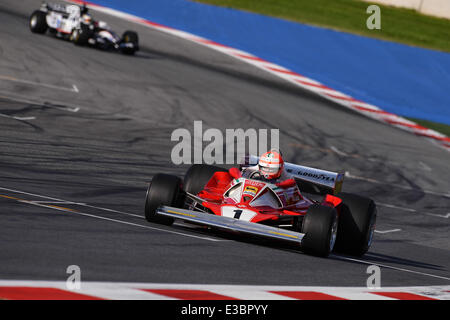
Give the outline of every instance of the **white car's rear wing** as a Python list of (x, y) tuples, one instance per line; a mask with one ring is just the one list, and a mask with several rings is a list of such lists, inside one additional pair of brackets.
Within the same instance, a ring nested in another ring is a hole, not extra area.
[(41, 6), (42, 9), (46, 9), (52, 11), (62, 13), (68, 13), (67, 9), (68, 5), (59, 3), (43, 3)]
[(190, 222), (219, 228), (220, 229), (232, 231), (247, 234), (288, 241), (300, 244), (305, 234), (292, 231), (269, 226), (222, 216), (195, 211), (177, 208), (165, 206), (160, 206), (156, 212), (157, 214)]
[[(336, 194), (341, 191), (344, 178), (344, 174), (303, 166), (285, 162), (285, 170), (297, 180), (300, 190), (304, 192), (318, 194)], [(244, 166), (252, 166), (258, 164), (259, 157), (252, 155), (245, 157), (242, 164)]]

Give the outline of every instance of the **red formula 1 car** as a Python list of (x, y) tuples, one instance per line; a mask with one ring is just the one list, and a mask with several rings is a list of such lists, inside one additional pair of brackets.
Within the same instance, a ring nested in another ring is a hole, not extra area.
[[(297, 243), (301, 250), (315, 255), (326, 256), (334, 250), (342, 253), (361, 256), (368, 251), (372, 241), (377, 214), (375, 202), (368, 198), (348, 193), (340, 192), (343, 180), (343, 174), (287, 163), (284, 169), (294, 178), (275, 184), (259, 179), (249, 178), (242, 175), (243, 170), (257, 163), (259, 157), (249, 156), (240, 169), (234, 168), (229, 170), (209, 165), (192, 165), (183, 180), (175, 176), (164, 174), (155, 175), (148, 188), (145, 206), (145, 216), (148, 221), (167, 225), (171, 225), (176, 218), (187, 222), (240, 233), (284, 240)], [(312, 200), (313, 195), (320, 195), (322, 200)]]

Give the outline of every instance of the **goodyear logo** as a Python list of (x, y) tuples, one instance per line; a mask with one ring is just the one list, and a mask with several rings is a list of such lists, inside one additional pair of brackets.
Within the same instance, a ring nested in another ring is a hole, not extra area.
[(303, 176), (326, 181), (334, 182), (335, 180), (334, 176), (326, 175), (313, 172), (301, 171), (293, 172), (293, 170), (291, 169), (286, 170), (290, 173), (292, 173), (298, 176)]

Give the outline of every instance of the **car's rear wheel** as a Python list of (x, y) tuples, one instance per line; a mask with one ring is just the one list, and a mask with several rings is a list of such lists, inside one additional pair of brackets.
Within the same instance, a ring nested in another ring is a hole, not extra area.
[(335, 244), (338, 225), (338, 218), (336, 209), (332, 207), (315, 204), (308, 208), (308, 210), (303, 220), (302, 231), (305, 235), (302, 241), (302, 250), (308, 253), (319, 256), (327, 257), (333, 249)]
[(181, 179), (175, 176), (164, 174), (156, 174), (153, 178), (148, 188), (146, 197), (145, 208), (145, 217), (147, 221), (167, 225), (173, 225), (174, 219), (167, 217), (157, 215), (156, 211), (159, 206), (163, 205), (179, 207), (182, 206), (182, 183)]
[(217, 166), (202, 164), (193, 164), (188, 170), (185, 175), (184, 180), (184, 190), (189, 193), (196, 195), (202, 190), (214, 174), (216, 172), (227, 172), (227, 170), (223, 168)]
[(30, 17), (29, 24), (30, 30), (34, 33), (38, 33), (42, 34), (46, 32), (48, 27), (46, 20), (46, 13), (42, 12), (43, 11), (35, 10)]
[(339, 230), (336, 241), (336, 251), (339, 252), (352, 255), (361, 256), (365, 254), (371, 246), (375, 229), (377, 212), (375, 203), (372, 199), (349, 193), (341, 193), (336, 195), (343, 200), (339, 220)]

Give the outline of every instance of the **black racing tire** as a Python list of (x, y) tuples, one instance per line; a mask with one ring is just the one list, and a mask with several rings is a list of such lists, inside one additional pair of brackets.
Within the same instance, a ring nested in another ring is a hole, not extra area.
[(358, 256), (362, 256), (367, 252), (371, 245), (373, 238), (376, 222), (377, 211), (375, 202), (372, 199), (349, 193), (342, 192), (336, 196), (342, 199), (342, 200), (338, 231), (335, 248), (336, 252)]
[(92, 31), (87, 24), (80, 24), (80, 28), (74, 29), (72, 32), (71, 39), (75, 45), (83, 46), (88, 44), (88, 40), (92, 37)]
[(135, 53), (135, 52), (139, 50), (139, 41), (138, 34), (134, 31), (132, 31), (128, 30), (124, 32), (122, 36), (122, 42), (125, 43), (131, 43), (135, 46), (132, 48), (123, 48), (121, 49), (122, 53), (131, 55)]
[(172, 225), (175, 219), (156, 215), (156, 210), (159, 206), (164, 205), (176, 207), (182, 207), (182, 180), (175, 176), (164, 174), (156, 174), (153, 178), (148, 188), (146, 197), (145, 208), (145, 217), (147, 221), (167, 225)]
[(46, 20), (46, 13), (38, 10), (35, 10), (31, 15), (29, 20), (29, 24), (30, 30), (34, 33), (44, 34), (47, 31), (48, 27)]
[(317, 204), (313, 204), (309, 208), (303, 220), (302, 231), (305, 235), (302, 241), (301, 250), (307, 253), (318, 256), (325, 257), (329, 255), (333, 250), (336, 238), (338, 225), (338, 217), (336, 209), (333, 207), (325, 206)]
[(188, 170), (185, 175), (184, 180), (184, 191), (196, 195), (202, 190), (214, 174), (216, 172), (227, 172), (227, 170), (223, 168), (217, 166), (202, 164), (193, 164)]
[(124, 32), (122, 36), (122, 41), (126, 42), (130, 42), (135, 44), (138, 45), (139, 43), (138, 34), (134, 31), (133, 31), (128, 30)]

